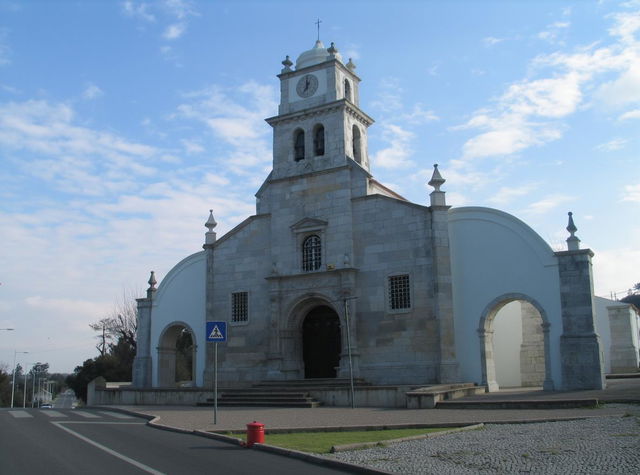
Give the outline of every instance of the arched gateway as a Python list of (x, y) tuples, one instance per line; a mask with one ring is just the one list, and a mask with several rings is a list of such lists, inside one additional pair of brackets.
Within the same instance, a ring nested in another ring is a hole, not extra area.
[(335, 378), (340, 360), (341, 345), (340, 322), (337, 313), (328, 306), (318, 306), (311, 310), (306, 316), (303, 322), (302, 330), (304, 372), (305, 378)]

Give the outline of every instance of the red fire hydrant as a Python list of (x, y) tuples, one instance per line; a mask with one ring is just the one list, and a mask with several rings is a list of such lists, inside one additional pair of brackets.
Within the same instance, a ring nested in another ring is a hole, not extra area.
[(255, 421), (252, 423), (248, 423), (247, 428), (246, 447), (250, 448), (256, 443), (264, 443), (264, 424)]

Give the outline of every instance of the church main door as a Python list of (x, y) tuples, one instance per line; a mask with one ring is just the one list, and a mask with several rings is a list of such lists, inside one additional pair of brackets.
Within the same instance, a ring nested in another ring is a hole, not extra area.
[(305, 370), (305, 378), (336, 378), (336, 369), (339, 365), (340, 360), (341, 344), (340, 322), (338, 316), (334, 310), (326, 306), (319, 306), (310, 311), (305, 318), (303, 324), (303, 358)]

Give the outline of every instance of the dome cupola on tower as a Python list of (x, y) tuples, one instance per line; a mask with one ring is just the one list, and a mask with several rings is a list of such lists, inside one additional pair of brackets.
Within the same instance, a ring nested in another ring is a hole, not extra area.
[(333, 57), (342, 62), (342, 56), (334, 49), (333, 55), (323, 44), (321, 40), (317, 40), (313, 48), (300, 54), (296, 62), (296, 70), (324, 62)]

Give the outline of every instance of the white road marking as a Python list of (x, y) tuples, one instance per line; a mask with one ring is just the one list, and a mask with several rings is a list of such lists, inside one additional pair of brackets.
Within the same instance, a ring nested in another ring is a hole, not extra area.
[(9, 415), (10, 414), (15, 418), (31, 418), (34, 416), (23, 410), (17, 410), (15, 411), (9, 411)]
[(100, 418), (100, 416), (89, 412), (75, 410), (73, 413), (74, 414), (80, 415), (81, 417), (88, 418)]
[(114, 412), (106, 411), (98, 411), (105, 415), (115, 418), (120, 419), (131, 419), (135, 417), (126, 414)]
[(87, 443), (116, 457), (148, 473), (156, 475), (164, 475), (163, 472), (160, 472), (148, 466), (130, 458), (111, 449), (80, 434), (64, 426), (65, 422), (52, 422), (52, 424), (82, 440)]
[(48, 416), (51, 417), (68, 417), (67, 415), (55, 410), (48, 409), (44, 409), (40, 411), (44, 413)]

